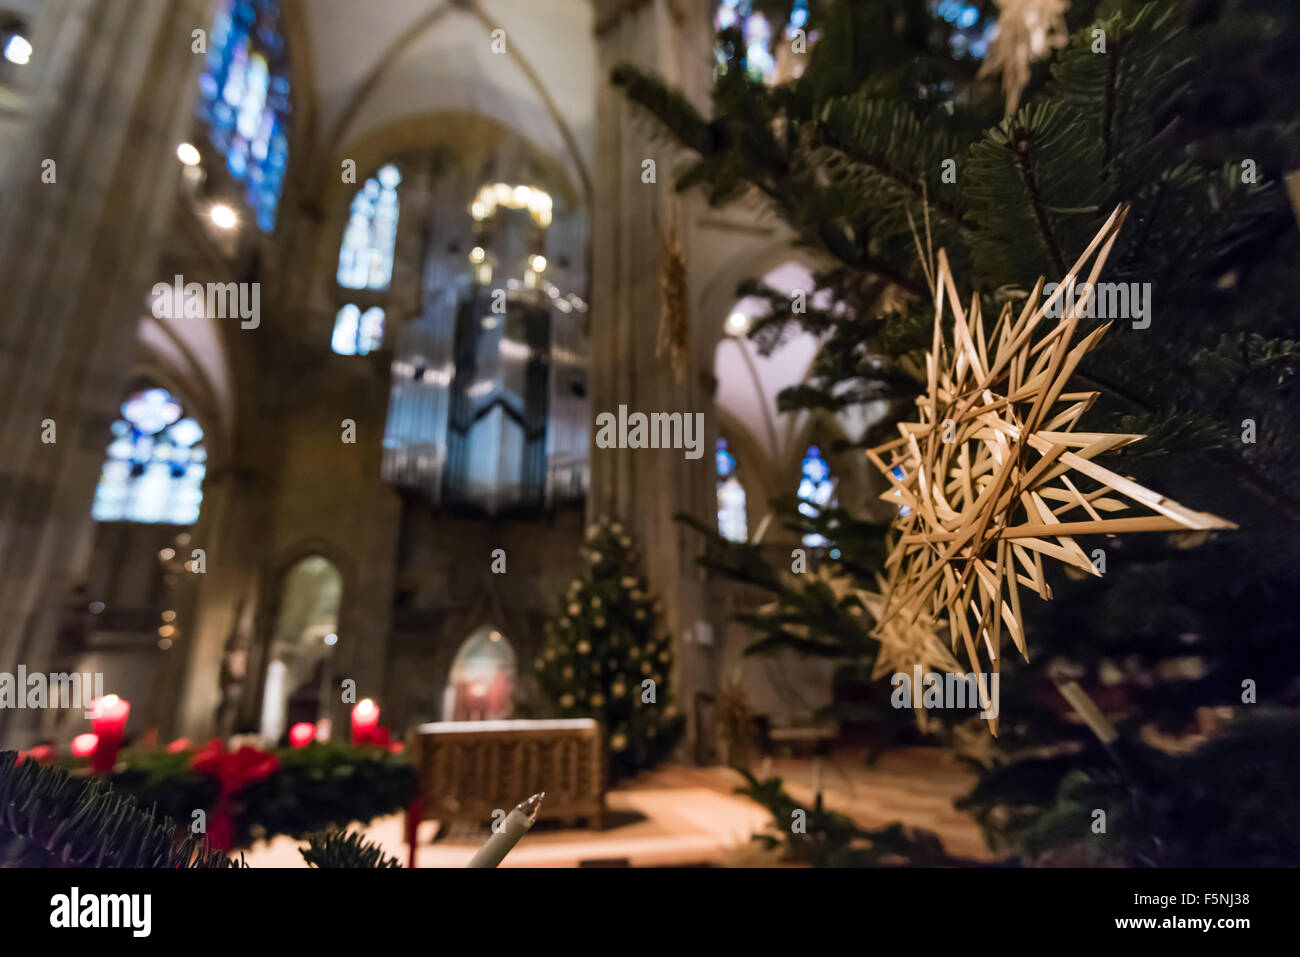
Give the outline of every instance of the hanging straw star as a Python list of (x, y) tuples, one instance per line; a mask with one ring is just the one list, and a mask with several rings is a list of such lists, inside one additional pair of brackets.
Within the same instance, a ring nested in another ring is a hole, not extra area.
[(1069, 0), (996, 0), (999, 10), (995, 33), (978, 77), (1002, 74), (1007, 117), (1015, 113), (1025, 88), (1029, 83), (1032, 64), (1046, 58), (1053, 50), (1066, 46), (1069, 36), (1065, 16), (1069, 8)]
[[(1126, 208), (1116, 209), (1059, 286), (1045, 301), (1041, 278), (1017, 317), (1008, 302), (987, 334), (977, 297), (963, 310), (944, 251), (940, 250), (934, 274), (936, 307), (932, 346), (926, 360), (928, 386), (917, 402), (920, 420), (898, 424), (900, 437), (866, 453), (891, 486), (881, 497), (901, 507), (874, 634), (883, 639), (927, 620), (947, 628), (953, 649), (963, 646), (972, 671), (998, 673), (1004, 632), (1027, 660), (1020, 594), (1023, 585), (1047, 601), (1052, 597), (1044, 573), (1044, 558), (1058, 561), (1092, 575), (1099, 574), (1075, 540), (1078, 535), (1170, 531), (1203, 531), (1236, 527), (1224, 519), (1187, 508), (1094, 462), (1097, 456), (1141, 440), (1141, 435), (1074, 431), (1100, 393), (1065, 391), (1080, 360), (1101, 341), (1109, 323), (1075, 342), (1080, 315), (1090, 315), (1098, 277), (1125, 218)], [(946, 345), (942, 331), (946, 312), (953, 314), (953, 346)], [(1088, 263), (1087, 284), (1076, 302), (1075, 285)]]

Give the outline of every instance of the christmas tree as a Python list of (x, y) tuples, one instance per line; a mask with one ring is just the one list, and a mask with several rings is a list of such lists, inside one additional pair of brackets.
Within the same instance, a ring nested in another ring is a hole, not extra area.
[(534, 666), (541, 693), (560, 717), (596, 717), (604, 728), (611, 780), (616, 780), (657, 764), (670, 754), (679, 741), (684, 725), (668, 694), (673, 659), (669, 639), (658, 632), (659, 603), (644, 590), (633, 541), (619, 522), (590, 526), (582, 550), (589, 568), (583, 578), (574, 580), (559, 601), (557, 614), (546, 625), (546, 643)]
[[(1161, 0), (1157, 2), (1043, 2), (1042, 43), (1025, 42), (1025, 23), (1002, 23), (995, 78), (981, 76), (980, 52), (994, 4), (886, 0), (869, 4), (814, 2), (801, 30), (813, 42), (799, 78), (773, 85), (754, 78), (739, 30), (725, 31), (708, 115), (652, 75), (621, 67), (613, 77), (683, 148), (677, 188), (702, 190), (710, 202), (761, 202), (825, 262), (805, 296), (794, 299), (750, 282), (738, 294), (766, 296), (772, 313), (750, 332), (761, 348), (774, 349), (792, 326), (826, 336), (810, 377), (782, 395), (783, 408), (834, 412), (882, 399), (889, 411), (861, 444), (870, 448), (916, 416), (935, 309), (925, 263), (941, 247), (986, 318), (1020, 302), (1040, 277), (1058, 283), (1112, 210), (1127, 203), (1129, 214), (1101, 278), (1142, 296), (1122, 316), (1086, 316), (1080, 336), (1112, 322), (1104, 341), (1077, 367), (1070, 388), (1101, 393), (1083, 427), (1148, 436), (1101, 459), (1108, 468), (1241, 526), (1232, 532), (1135, 535), (1085, 541), (1101, 578), (1052, 572), (1053, 601), (1024, 605), (1033, 657), (1007, 654), (1002, 666), (1000, 735), (995, 739), (966, 714), (943, 713), (947, 741), (979, 766), (981, 782), (966, 802), (994, 843), (1033, 861), (1219, 864), (1295, 861), (1300, 821), (1258, 809), (1286, 805), (1297, 771), (1283, 743), (1299, 733), (1294, 710), (1300, 655), (1287, 607), (1300, 569), (1300, 503), (1288, 483), (1297, 465), (1294, 315), (1300, 277), (1296, 222), (1280, 182), (1295, 160), (1297, 62), (1285, 52), (1300, 31), (1295, 5), (1277, 0)], [(842, 557), (821, 556), (819, 574), (791, 575), (770, 566), (759, 549), (712, 538), (704, 562), (719, 572), (770, 591), (770, 613), (750, 619), (758, 651), (783, 647), (834, 658), (866, 677), (879, 651), (860, 592), (874, 590), (892, 509), (804, 518), (786, 503), (787, 524), (834, 540)], [(1116, 726), (1119, 738), (1105, 742), (1062, 700), (1058, 685), (1077, 681)], [(1251, 798), (1213, 773), (1226, 754), (1249, 755)], [(785, 23), (795, 3), (763, 4), (773, 22)], [(1000, 5), (1008, 17), (1028, 5)], [(775, 30), (777, 44), (798, 38)]]

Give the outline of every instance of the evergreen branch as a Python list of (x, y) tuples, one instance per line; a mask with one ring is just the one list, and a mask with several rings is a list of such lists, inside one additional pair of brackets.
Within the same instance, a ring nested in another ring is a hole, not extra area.
[[(1232, 472), (1237, 479), (1259, 499), (1281, 514), (1294, 524), (1300, 525), (1300, 503), (1290, 496), (1262, 473), (1241, 454), (1223, 449), (1215, 449), (1205, 452), (1206, 456)], [(1130, 391), (1099, 376), (1094, 372), (1075, 371), (1075, 377), (1090, 388), (1104, 392), (1134, 408), (1150, 414), (1156, 414), (1159, 410)]]
[(176, 826), (169, 818), (158, 818), (154, 810), (143, 810), (134, 799), (106, 791), (98, 780), (74, 780), (65, 770), (27, 760), (18, 765), (16, 751), (0, 752), (0, 866), (38, 867), (181, 868), (220, 868), (244, 866), (242, 857), (237, 861), (207, 847), (206, 841), (189, 837), (179, 841)]
[(686, 97), (657, 78), (635, 67), (624, 64), (613, 67), (610, 82), (623, 88), (627, 97), (669, 126), (685, 146), (705, 156), (711, 155), (716, 144), (711, 125), (695, 108)]
[(403, 867), (398, 860), (386, 854), (378, 844), (367, 840), (360, 833), (335, 830), (311, 833), (307, 838), (309, 847), (300, 849), (301, 855), (310, 866), (318, 868), (387, 869)]
[(1118, 93), (1118, 68), (1121, 45), (1117, 42), (1112, 44), (1112, 54), (1107, 59), (1103, 102), (1102, 133), (1102, 180), (1110, 176), (1110, 166), (1113, 156), (1113, 146), (1114, 128), (1116, 121)]
[(1023, 187), (1039, 240), (1056, 275), (1065, 276), (1068, 268), (1054, 233), (1032, 168), (1030, 154), (1030, 134), (1026, 128), (1018, 126), (1010, 139), (1011, 152)]
[[(925, 132), (910, 116), (886, 113), (882, 104), (856, 97), (832, 102), (825, 107), (817, 133), (826, 147), (841, 154), (851, 162), (864, 166), (924, 204), (964, 233), (975, 228), (962, 209), (950, 202), (931, 195), (918, 180), (904, 174), (892, 164), (888, 154), (890, 146), (915, 150), (918, 143), (926, 143)], [(905, 125), (903, 130), (890, 129), (887, 134), (880, 127), (887, 122)], [(884, 148), (870, 149), (867, 144), (883, 139), (888, 145)]]

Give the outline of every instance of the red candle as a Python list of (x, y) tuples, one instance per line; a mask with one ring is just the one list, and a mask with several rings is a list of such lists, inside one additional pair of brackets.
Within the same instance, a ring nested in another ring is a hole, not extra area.
[(96, 773), (106, 772), (112, 769), (119, 751), (130, 710), (130, 703), (116, 695), (108, 695), (92, 701), (91, 718), (93, 732), (98, 736), (98, 744), (91, 758), (91, 770)]
[(72, 741), (71, 746), (72, 755), (79, 757), (87, 757), (95, 754), (99, 743), (99, 738), (95, 733), (88, 732), (76, 736)]
[(373, 700), (366, 698), (355, 705), (351, 713), (353, 745), (369, 743), (374, 740), (374, 736), (379, 722), (380, 710)]
[(313, 741), (316, 735), (316, 728), (314, 724), (309, 722), (300, 722), (294, 724), (289, 730), (289, 738), (291, 746), (295, 748), (305, 747)]

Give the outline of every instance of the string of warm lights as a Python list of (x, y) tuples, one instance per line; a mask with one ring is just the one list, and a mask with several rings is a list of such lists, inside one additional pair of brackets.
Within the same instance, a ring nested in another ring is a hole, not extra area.
[(539, 188), (522, 185), (512, 186), (499, 182), (482, 186), (470, 207), (471, 214), (477, 222), (483, 222), (494, 215), (498, 207), (510, 209), (527, 209), (535, 222), (544, 229), (552, 223), (553, 201), (549, 193)]
[[(476, 224), (476, 232), (482, 232), (487, 222), (493, 218), (499, 209), (527, 210), (534, 223), (544, 231), (553, 221), (554, 202), (550, 194), (541, 188), (497, 182), (482, 185), (470, 205), (470, 212)], [(586, 313), (588, 306), (582, 298), (572, 293), (565, 294), (553, 283), (541, 277), (550, 264), (544, 255), (539, 252), (529, 256), (523, 282), (513, 277), (507, 280), (506, 285), (509, 290), (528, 289), (539, 289), (551, 299), (558, 310), (564, 313), (575, 312)], [(469, 259), (476, 269), (476, 280), (484, 286), (492, 280), (492, 267), (486, 250), (483, 245), (476, 243), (469, 252)]]

